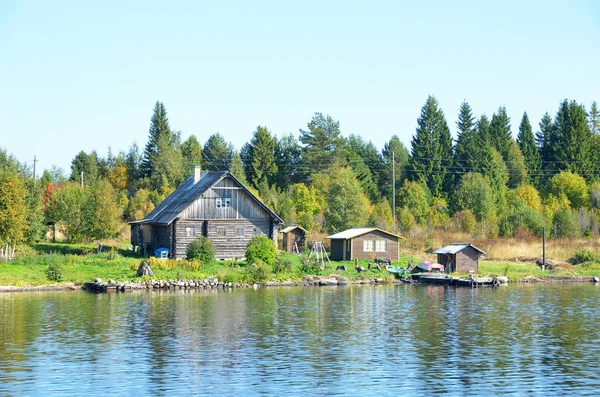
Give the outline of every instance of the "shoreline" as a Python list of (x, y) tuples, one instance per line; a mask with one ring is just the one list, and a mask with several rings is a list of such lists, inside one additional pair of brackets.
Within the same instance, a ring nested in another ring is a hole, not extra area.
[[(150, 290), (154, 291), (177, 290), (195, 290), (252, 289), (280, 287), (311, 287), (380, 284), (405, 284), (399, 280), (390, 281), (381, 279), (361, 280), (347, 280), (342, 277), (322, 276), (306, 276), (302, 282), (271, 282), (251, 284), (241, 284), (223, 283), (216, 279), (196, 280), (153, 280), (129, 282), (115, 282), (111, 280), (107, 282), (98, 281), (80, 284), (72, 282), (34, 286), (0, 286), (0, 294), (35, 292), (72, 291), (83, 291), (100, 293), (109, 292), (122, 292), (136, 290)], [(515, 281), (509, 281), (509, 284), (564, 284), (587, 283), (598, 284), (597, 278), (593, 276), (550, 277), (542, 277), (526, 276)]]

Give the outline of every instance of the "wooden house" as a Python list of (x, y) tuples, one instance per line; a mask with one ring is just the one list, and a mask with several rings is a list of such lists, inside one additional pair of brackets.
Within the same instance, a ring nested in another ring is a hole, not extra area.
[(281, 229), (282, 239), (282, 247), (283, 251), (292, 253), (296, 253), (301, 251), (305, 248), (306, 244), (306, 236), (307, 230), (298, 225), (291, 225), (282, 230)]
[(486, 252), (469, 243), (452, 243), (433, 252), (433, 253), (437, 254), (437, 262), (440, 264), (445, 266), (445, 271), (449, 273), (458, 272), (467, 272), (471, 271), (478, 272), (478, 266), (480, 255), (486, 255)]
[(269, 237), (277, 247), (278, 228), (284, 221), (261, 201), (238, 180), (227, 171), (214, 171), (201, 173), (200, 167), (196, 167), (193, 176), (189, 178), (142, 220), (131, 222), (131, 242), (134, 247), (141, 247), (145, 255), (151, 255), (157, 248), (169, 248), (169, 258), (185, 259), (187, 245), (196, 238), (203, 236), (207, 237), (214, 243), (216, 259), (241, 258), (245, 257), (245, 249), (252, 236), (263, 235)]
[(372, 260), (376, 259), (388, 259), (391, 261), (397, 261), (399, 257), (399, 240), (404, 238), (392, 233), (376, 228), (353, 228), (327, 237), (331, 242), (331, 252), (329, 256), (331, 260), (354, 260), (355, 258)]

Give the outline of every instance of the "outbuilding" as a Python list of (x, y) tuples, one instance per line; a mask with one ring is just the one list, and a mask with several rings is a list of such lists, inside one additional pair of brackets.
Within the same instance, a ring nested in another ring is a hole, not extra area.
[(306, 240), (306, 236), (307, 230), (298, 225), (291, 225), (281, 230), (282, 238), (282, 249), (287, 252), (294, 253), (298, 253), (305, 248)]
[(398, 260), (399, 256), (399, 240), (404, 238), (398, 235), (376, 228), (352, 228), (327, 237), (331, 241), (330, 260), (342, 260), (367, 259), (387, 259), (393, 262)]
[(445, 266), (445, 270), (447, 273), (460, 272), (478, 271), (479, 258), (483, 255), (487, 255), (484, 251), (475, 246), (470, 243), (454, 243), (443, 247), (433, 252), (433, 253), (437, 254), (437, 262), (440, 264)]

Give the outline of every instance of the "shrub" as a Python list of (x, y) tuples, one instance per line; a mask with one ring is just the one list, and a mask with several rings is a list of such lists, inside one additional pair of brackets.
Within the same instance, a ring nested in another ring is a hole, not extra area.
[(250, 267), (249, 274), (250, 272), (250, 278), (251, 282), (256, 283), (263, 283), (268, 279), (271, 272), (271, 266), (259, 259)]
[(56, 263), (51, 263), (48, 267), (45, 272), (47, 279), (51, 281), (60, 282), (64, 280), (64, 270), (61, 264), (54, 262)]
[(593, 262), (597, 260), (598, 259), (597, 255), (593, 252), (588, 250), (580, 250), (575, 253), (574, 260), (575, 264), (579, 264), (587, 262)]
[(310, 260), (308, 256), (303, 256), (302, 260), (302, 264), (299, 269), (302, 274), (313, 275), (320, 275), (324, 274), (323, 270), (321, 269), (321, 265), (318, 261), (314, 260)]
[(457, 230), (467, 233), (474, 233), (476, 225), (476, 217), (470, 210), (466, 209), (455, 213), (454, 218), (456, 225)]
[(291, 260), (286, 258), (287, 259), (281, 259), (276, 261), (273, 266), (273, 271), (276, 273), (281, 273), (290, 272), (292, 269), (292, 262)]
[(246, 260), (248, 264), (257, 263), (260, 261), (264, 262), (270, 266), (274, 264), (277, 258), (277, 254), (275, 246), (272, 240), (264, 236), (254, 236), (249, 242), (246, 249)]
[(201, 236), (190, 243), (187, 247), (186, 251), (186, 255), (188, 260), (198, 260), (206, 264), (213, 262), (215, 259), (215, 252), (213, 243), (207, 237)]
[(581, 237), (580, 227), (578, 222), (577, 217), (569, 208), (561, 208), (554, 213), (552, 221), (553, 235), (555, 237)]

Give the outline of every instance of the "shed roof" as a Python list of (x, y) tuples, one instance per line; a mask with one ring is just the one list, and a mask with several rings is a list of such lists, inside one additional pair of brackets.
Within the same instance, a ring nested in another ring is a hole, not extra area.
[(305, 233), (307, 233), (307, 230), (302, 227), (298, 225), (292, 225), (285, 228), (286, 229), (281, 230), (281, 233), (288, 233), (292, 231), (292, 230), (299, 229), (303, 231)]
[(253, 198), (279, 223), (283, 223), (280, 217), (276, 214), (250, 191), (236, 178), (227, 171), (210, 171), (202, 173), (199, 180), (194, 184), (194, 176), (190, 177), (170, 195), (164, 200), (152, 211), (140, 221), (131, 222), (135, 223), (168, 224), (173, 222), (178, 215), (196, 200), (210, 188), (215, 185), (228, 175)]
[(324, 238), (331, 239), (349, 239), (357, 237), (374, 231), (379, 231), (388, 235), (396, 237), (400, 239), (405, 239), (398, 235), (392, 233), (378, 228), (352, 228), (326, 237)]
[(451, 244), (443, 247), (435, 251), (433, 251), (433, 253), (438, 254), (455, 254), (459, 252), (468, 247), (471, 247), (483, 254), (485, 255), (488, 254), (484, 251), (475, 246), (470, 243), (453, 243)]

